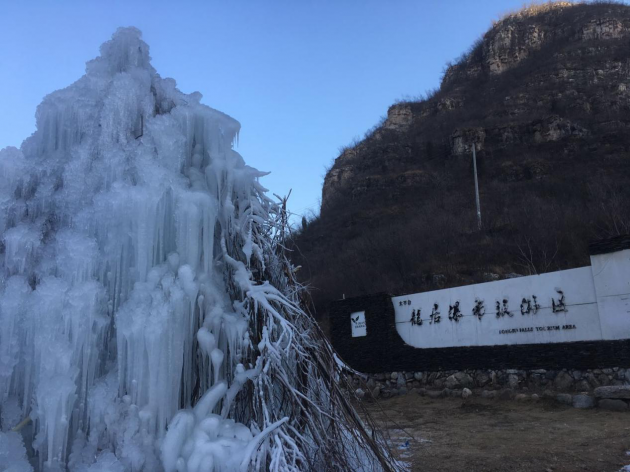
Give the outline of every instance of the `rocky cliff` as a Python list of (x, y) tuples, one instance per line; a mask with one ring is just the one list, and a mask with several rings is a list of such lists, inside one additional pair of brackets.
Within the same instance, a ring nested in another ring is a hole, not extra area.
[[(296, 239), (303, 255), (296, 259), (305, 266), (304, 277), (316, 288), (315, 297), (318, 304), (341, 296), (384, 290), (400, 293), (500, 278), (510, 274), (536, 273), (588, 264), (586, 244), (589, 239), (629, 231), (630, 223), (630, 7), (614, 3), (574, 4), (559, 2), (521, 10), (500, 20), (455, 63), (447, 65), (440, 88), (423, 100), (399, 103), (389, 108), (386, 119), (359, 142), (345, 149), (325, 176), (320, 217), (308, 225)], [(483, 226), (477, 230), (471, 157), (472, 145), (477, 149)]]

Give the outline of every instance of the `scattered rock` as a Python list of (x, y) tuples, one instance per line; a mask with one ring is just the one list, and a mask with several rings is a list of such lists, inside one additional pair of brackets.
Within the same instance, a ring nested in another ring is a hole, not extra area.
[(581, 381), (577, 382), (575, 386), (577, 392), (578, 391), (589, 391), (591, 388), (587, 380), (579, 380)]
[(583, 394), (573, 395), (573, 401), (572, 403), (574, 408), (585, 409), (590, 408), (594, 408), (595, 404), (594, 398), (588, 395)]
[(530, 398), (528, 395), (524, 394), (518, 394), (513, 398), (518, 402), (527, 402), (531, 399)]
[(598, 407), (604, 409), (614, 411), (627, 411), (628, 407), (627, 403), (622, 400), (614, 399), (603, 399), (598, 402)]
[(495, 391), (484, 390), (483, 392), (482, 390), (481, 397), (484, 398), (491, 399), (495, 399), (497, 396), (497, 392)]
[(399, 375), (397, 372), (392, 372), (390, 378), (393, 380), (397, 380)]
[(600, 386), (600, 383), (597, 379), (594, 374), (589, 372), (585, 377), (591, 387), (592, 388), (596, 388)]
[(423, 373), (421, 372), (417, 372), (413, 374), (415, 380), (420, 381), (421, 381), (423, 377)]
[(537, 402), (540, 401), (540, 396), (537, 394), (532, 394), (531, 399), (533, 402)]
[(376, 386), (371, 392), (373, 398), (379, 398), (381, 390), (379, 386)]
[(474, 386), (474, 382), (471, 376), (464, 372), (458, 372), (450, 376), (446, 379), (445, 383), (445, 387), (453, 389), (454, 388), (470, 388)]
[(508, 384), (511, 389), (515, 389), (518, 388), (519, 382), (519, 380), (518, 375), (514, 374), (510, 374), (508, 377)]
[(356, 398), (362, 399), (365, 395), (365, 391), (362, 389), (360, 388), (355, 391)]
[(465, 399), (469, 398), (472, 394), (472, 392), (470, 389), (466, 388), (465, 387), (462, 391), (462, 398)]
[(630, 399), (630, 386), (605, 386), (596, 388), (594, 392), (595, 396), (599, 398), (610, 399)]
[(567, 405), (572, 405), (573, 403), (573, 398), (571, 394), (561, 393), (556, 396), (556, 397), (557, 402)]
[(397, 386), (398, 388), (402, 388), (406, 387), (406, 381), (404, 376), (403, 375), (399, 375), (397, 379)]
[(475, 381), (477, 386), (482, 387), (483, 387), (490, 383), (491, 379), (490, 375), (484, 372), (481, 372), (476, 375)]
[(574, 381), (573, 377), (566, 372), (559, 372), (554, 381), (554, 385), (557, 390), (562, 391), (566, 391), (570, 390), (573, 385)]

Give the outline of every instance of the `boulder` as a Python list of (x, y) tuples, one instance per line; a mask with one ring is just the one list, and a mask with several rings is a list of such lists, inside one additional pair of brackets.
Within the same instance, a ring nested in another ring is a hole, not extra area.
[(362, 389), (360, 388), (355, 391), (356, 398), (362, 399), (365, 395), (365, 391)]
[(427, 389), (425, 388), (419, 388), (418, 387), (417, 392), (420, 396), (426, 396), (427, 394)]
[(497, 392), (495, 391), (484, 390), (483, 392), (482, 390), (481, 397), (484, 398), (491, 399), (495, 399), (497, 396)]
[(397, 380), (399, 375), (397, 372), (392, 372), (390, 376), (391, 379), (393, 380)]
[(574, 380), (572, 376), (566, 372), (559, 372), (554, 380), (554, 385), (556, 390), (563, 391), (568, 391), (572, 389), (574, 382)]
[(471, 388), (474, 386), (474, 382), (471, 376), (464, 372), (457, 372), (447, 378), (444, 384), (446, 388), (454, 389), (455, 388)]
[(475, 379), (476, 384), (480, 387), (484, 387), (485, 386), (491, 382), (491, 377), (485, 372), (478, 372)]
[(515, 395), (512, 389), (505, 389), (501, 390), (498, 396), (499, 399), (504, 400), (509, 400), (513, 399)]
[(533, 402), (537, 402), (540, 401), (540, 396), (537, 394), (532, 394), (531, 399)]
[(406, 386), (406, 380), (404, 376), (405, 375), (399, 375), (396, 381), (397, 383), (397, 388), (405, 388)]
[(598, 402), (598, 407), (604, 409), (614, 411), (627, 411), (628, 407), (627, 403), (622, 400), (614, 399), (603, 399)]
[(563, 404), (572, 406), (573, 404), (573, 396), (570, 394), (563, 393), (565, 394), (558, 394), (556, 397), (556, 401)]
[(380, 394), (380, 390), (381, 391), (379, 386), (376, 386), (371, 392), (373, 398), (379, 398)]
[(594, 398), (588, 395), (583, 394), (573, 395), (573, 401), (572, 403), (574, 408), (583, 409), (594, 408), (595, 404)]
[(520, 393), (522, 394), (518, 394), (513, 398), (518, 402), (527, 402), (531, 399), (530, 398), (528, 395), (524, 394)]
[(596, 388), (594, 392), (595, 396), (599, 398), (606, 399), (630, 399), (630, 386), (622, 385), (620, 386), (605, 386)]
[(591, 388), (589, 383), (585, 380), (580, 380), (575, 384), (576, 391), (589, 391)]
[(423, 377), (423, 373), (421, 372), (415, 372), (413, 375), (415, 380), (417, 381), (421, 381)]
[(472, 391), (470, 389), (466, 388), (465, 387), (462, 391), (462, 395), (461, 395), (463, 399), (467, 399), (468, 398), (472, 395)]

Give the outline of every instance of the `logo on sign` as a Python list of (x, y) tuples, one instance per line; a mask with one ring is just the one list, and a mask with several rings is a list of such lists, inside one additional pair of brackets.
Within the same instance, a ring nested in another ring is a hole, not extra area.
[(359, 337), (366, 336), (366, 329), (365, 312), (355, 312), (350, 315), (351, 319), (352, 337)]

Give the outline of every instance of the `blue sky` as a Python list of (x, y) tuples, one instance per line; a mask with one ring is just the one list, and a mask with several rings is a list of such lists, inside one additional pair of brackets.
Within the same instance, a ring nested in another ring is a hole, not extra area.
[(24, 1), (0, 0), (0, 146), (17, 145), (35, 130), (34, 109), (46, 94), (68, 85), (83, 75), (85, 62), (98, 54), (98, 47), (120, 26), (137, 26), (150, 46), (154, 66), (163, 77), (173, 77), (184, 92), (201, 91), (204, 103), (237, 118), (242, 124), (239, 151), (250, 165), (272, 173), (262, 181), (272, 192), (283, 195), (294, 189), (288, 206), (296, 215), (318, 209), (325, 167), (338, 155), (338, 150), (377, 123), (394, 101), (438, 86), (444, 64), (466, 50), (504, 12), (522, 6), (523, 0), (364, 1), (336, 0), (162, 2), (156, 1)]

